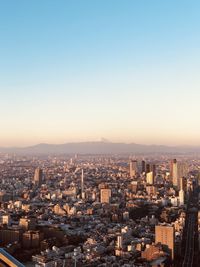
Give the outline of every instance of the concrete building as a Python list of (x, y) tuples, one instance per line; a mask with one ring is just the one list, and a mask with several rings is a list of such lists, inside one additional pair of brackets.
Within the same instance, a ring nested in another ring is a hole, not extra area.
[(118, 235), (117, 238), (117, 247), (118, 249), (122, 249), (123, 247), (123, 235)]
[(146, 163), (143, 159), (141, 163), (141, 173), (145, 173), (146, 171)]
[(183, 190), (185, 193), (187, 190), (187, 181), (186, 177), (181, 177), (180, 180), (180, 190)]
[(36, 224), (36, 218), (32, 217), (30, 218), (20, 218), (19, 225), (21, 228), (22, 229), (25, 231), (30, 230), (35, 230)]
[(154, 178), (153, 171), (149, 172), (146, 174), (146, 180), (147, 184), (152, 185), (154, 184)]
[(1, 221), (2, 219), (1, 223), (4, 224), (9, 225), (11, 221), (10, 215), (6, 214), (4, 214), (3, 216), (2, 214)]
[(131, 178), (135, 177), (138, 172), (138, 170), (137, 161), (135, 160), (131, 160), (130, 163), (129, 168), (130, 166), (130, 176)]
[(184, 184), (183, 181), (181, 186), (181, 179), (182, 177), (186, 177), (188, 173), (188, 169), (186, 164), (182, 162), (178, 162), (175, 158), (173, 161), (172, 159), (171, 166), (171, 175), (172, 181), (174, 186), (179, 190), (180, 190), (182, 185), (182, 188)]
[(111, 189), (101, 189), (100, 194), (100, 199), (101, 203), (110, 203), (111, 193)]
[(22, 235), (22, 231), (21, 229), (13, 228), (7, 228), (3, 229), (0, 229), (0, 244), (1, 246), (5, 246), (9, 244), (11, 244), (15, 242), (18, 242), (19, 244)]
[(41, 241), (44, 239), (44, 234), (38, 231), (25, 231), (27, 232), (23, 233), (22, 242), (23, 247), (27, 249), (27, 248), (31, 249), (29, 248), (39, 248), (40, 246)]
[(36, 184), (40, 186), (42, 183), (43, 174), (42, 169), (38, 168), (37, 169), (36, 167), (34, 176), (33, 180), (34, 184)]
[(151, 185), (147, 185), (146, 187), (146, 191), (148, 194), (149, 195), (154, 195), (154, 197), (157, 193), (157, 188), (155, 186)]
[(155, 240), (156, 244), (161, 243), (163, 245), (163, 249), (167, 251), (170, 255), (172, 260), (174, 259), (174, 251), (175, 237), (175, 233), (174, 228), (173, 226), (163, 225), (157, 225), (155, 228)]
[(185, 195), (184, 190), (181, 189), (179, 192), (179, 205), (184, 205), (184, 197)]

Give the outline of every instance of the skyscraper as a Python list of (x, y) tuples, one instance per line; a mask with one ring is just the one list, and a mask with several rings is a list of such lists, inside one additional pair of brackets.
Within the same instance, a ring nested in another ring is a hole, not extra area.
[(180, 190), (183, 190), (185, 193), (187, 190), (187, 181), (186, 177), (181, 177), (180, 180)]
[(146, 165), (146, 170), (145, 171), (146, 173), (150, 172), (150, 164), (148, 162)]
[(33, 177), (34, 184), (41, 185), (42, 184), (42, 180), (43, 174), (42, 169), (38, 168), (35, 169), (34, 179)]
[(146, 182), (149, 184), (153, 185), (155, 180), (156, 172), (156, 166), (157, 165), (153, 164), (148, 163), (147, 165), (146, 163)]
[(183, 189), (182, 188), (179, 192), (179, 203), (180, 205), (184, 205), (184, 196), (185, 194)]
[(188, 170), (187, 165), (185, 163), (181, 162), (177, 162), (176, 158), (175, 160), (174, 158), (171, 163), (171, 175), (172, 181), (174, 186), (177, 187), (177, 188), (179, 191), (182, 185), (181, 184), (181, 178), (187, 176)]
[(85, 198), (84, 185), (84, 171), (82, 168), (81, 179), (81, 198), (84, 199)]
[(137, 160), (130, 160), (130, 176), (131, 178), (135, 177), (138, 171)]
[(146, 180), (147, 184), (152, 185), (154, 184), (154, 176), (152, 170), (150, 173), (149, 171), (146, 175)]
[(163, 247), (167, 249), (165, 250), (170, 253), (172, 261), (174, 258), (174, 248), (175, 236), (174, 227), (172, 226), (161, 225), (157, 225), (155, 228), (155, 241), (156, 243), (160, 243), (165, 246)]
[(144, 173), (146, 172), (146, 162), (143, 160), (142, 159), (141, 166), (142, 164), (141, 168), (141, 172)]

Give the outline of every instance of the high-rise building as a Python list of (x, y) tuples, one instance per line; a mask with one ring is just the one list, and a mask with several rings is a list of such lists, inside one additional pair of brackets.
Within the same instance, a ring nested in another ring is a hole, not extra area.
[(146, 180), (147, 184), (152, 185), (154, 184), (154, 178), (153, 171), (149, 172), (146, 174)]
[(111, 189), (101, 189), (100, 194), (100, 199), (101, 203), (110, 203), (111, 193)]
[(182, 162), (179, 162), (175, 159), (173, 159), (171, 163), (171, 174), (173, 185), (179, 190), (182, 188), (180, 187), (184, 185), (182, 184), (181, 186), (181, 179), (182, 177), (186, 177), (188, 172), (188, 169), (186, 164)]
[(147, 173), (151, 171), (150, 164), (148, 162), (146, 165), (145, 172)]
[(84, 185), (84, 172), (82, 168), (81, 179), (81, 198), (84, 199), (85, 199)]
[(141, 172), (144, 173), (146, 172), (146, 163), (143, 159), (141, 165)]
[(173, 226), (163, 225), (158, 225), (156, 226), (155, 227), (155, 240), (156, 244), (159, 243), (161, 243), (162, 244), (164, 249), (166, 248), (166, 251), (170, 253), (172, 261), (174, 258), (174, 252), (175, 234), (174, 228)]
[(170, 168), (170, 177), (171, 175), (173, 185), (177, 185), (178, 184), (178, 180), (177, 176), (178, 170), (177, 171), (178, 166), (177, 161), (178, 160), (174, 159), (171, 161)]
[(200, 173), (198, 173), (197, 176), (197, 183), (199, 187), (200, 185)]
[(42, 180), (43, 174), (42, 169), (38, 168), (35, 169), (34, 179), (34, 183), (38, 185), (41, 185), (42, 184)]
[(179, 192), (179, 205), (184, 205), (184, 196), (185, 194), (183, 189), (182, 188)]
[(180, 180), (180, 190), (183, 190), (185, 193), (187, 190), (187, 181), (186, 177), (181, 177)]
[(154, 173), (153, 174), (154, 180), (156, 176), (156, 165), (155, 164), (151, 164), (150, 170)]
[(130, 176), (131, 178), (135, 177), (138, 172), (137, 160), (130, 160)]
[(156, 165), (155, 164), (147, 163), (146, 166), (145, 170), (146, 174), (150, 172), (154, 173), (153, 174), (153, 178), (155, 178), (156, 174)]

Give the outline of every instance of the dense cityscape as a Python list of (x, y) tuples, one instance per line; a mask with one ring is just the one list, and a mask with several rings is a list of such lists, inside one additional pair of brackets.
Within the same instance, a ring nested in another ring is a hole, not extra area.
[(200, 125), (197, 118), (200, 113), (200, 1), (190, 0), (41, 0), (0, 0), (0, 187), (0, 267), (200, 267)]
[(200, 196), (199, 192), (200, 180), (200, 157), (194, 157), (190, 155), (141, 155), (137, 156), (129, 155), (40, 155), (28, 156), (12, 154), (0, 154), (0, 201), (1, 205), (0, 214), (1, 221), (0, 232), (0, 245), (4, 251), (26, 266), (46, 267), (61, 266), (115, 267), (148, 266), (198, 266), (200, 250), (200, 213), (199, 208)]

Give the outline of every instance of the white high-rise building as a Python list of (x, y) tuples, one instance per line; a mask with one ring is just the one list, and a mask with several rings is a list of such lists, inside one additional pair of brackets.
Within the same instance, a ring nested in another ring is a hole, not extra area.
[(84, 199), (85, 199), (84, 185), (84, 172), (82, 168), (81, 179), (81, 198)]
[(184, 194), (185, 196), (184, 190), (181, 189), (179, 192), (179, 205), (184, 205)]
[(188, 171), (187, 164), (182, 162), (177, 162), (177, 161), (175, 158), (171, 163), (171, 173), (172, 181), (174, 186), (177, 187), (178, 190), (180, 190), (181, 186), (181, 179), (182, 177), (186, 177), (188, 173)]
[(147, 184), (152, 185), (154, 184), (154, 176), (152, 170), (150, 173), (149, 171), (146, 175), (146, 180)]

